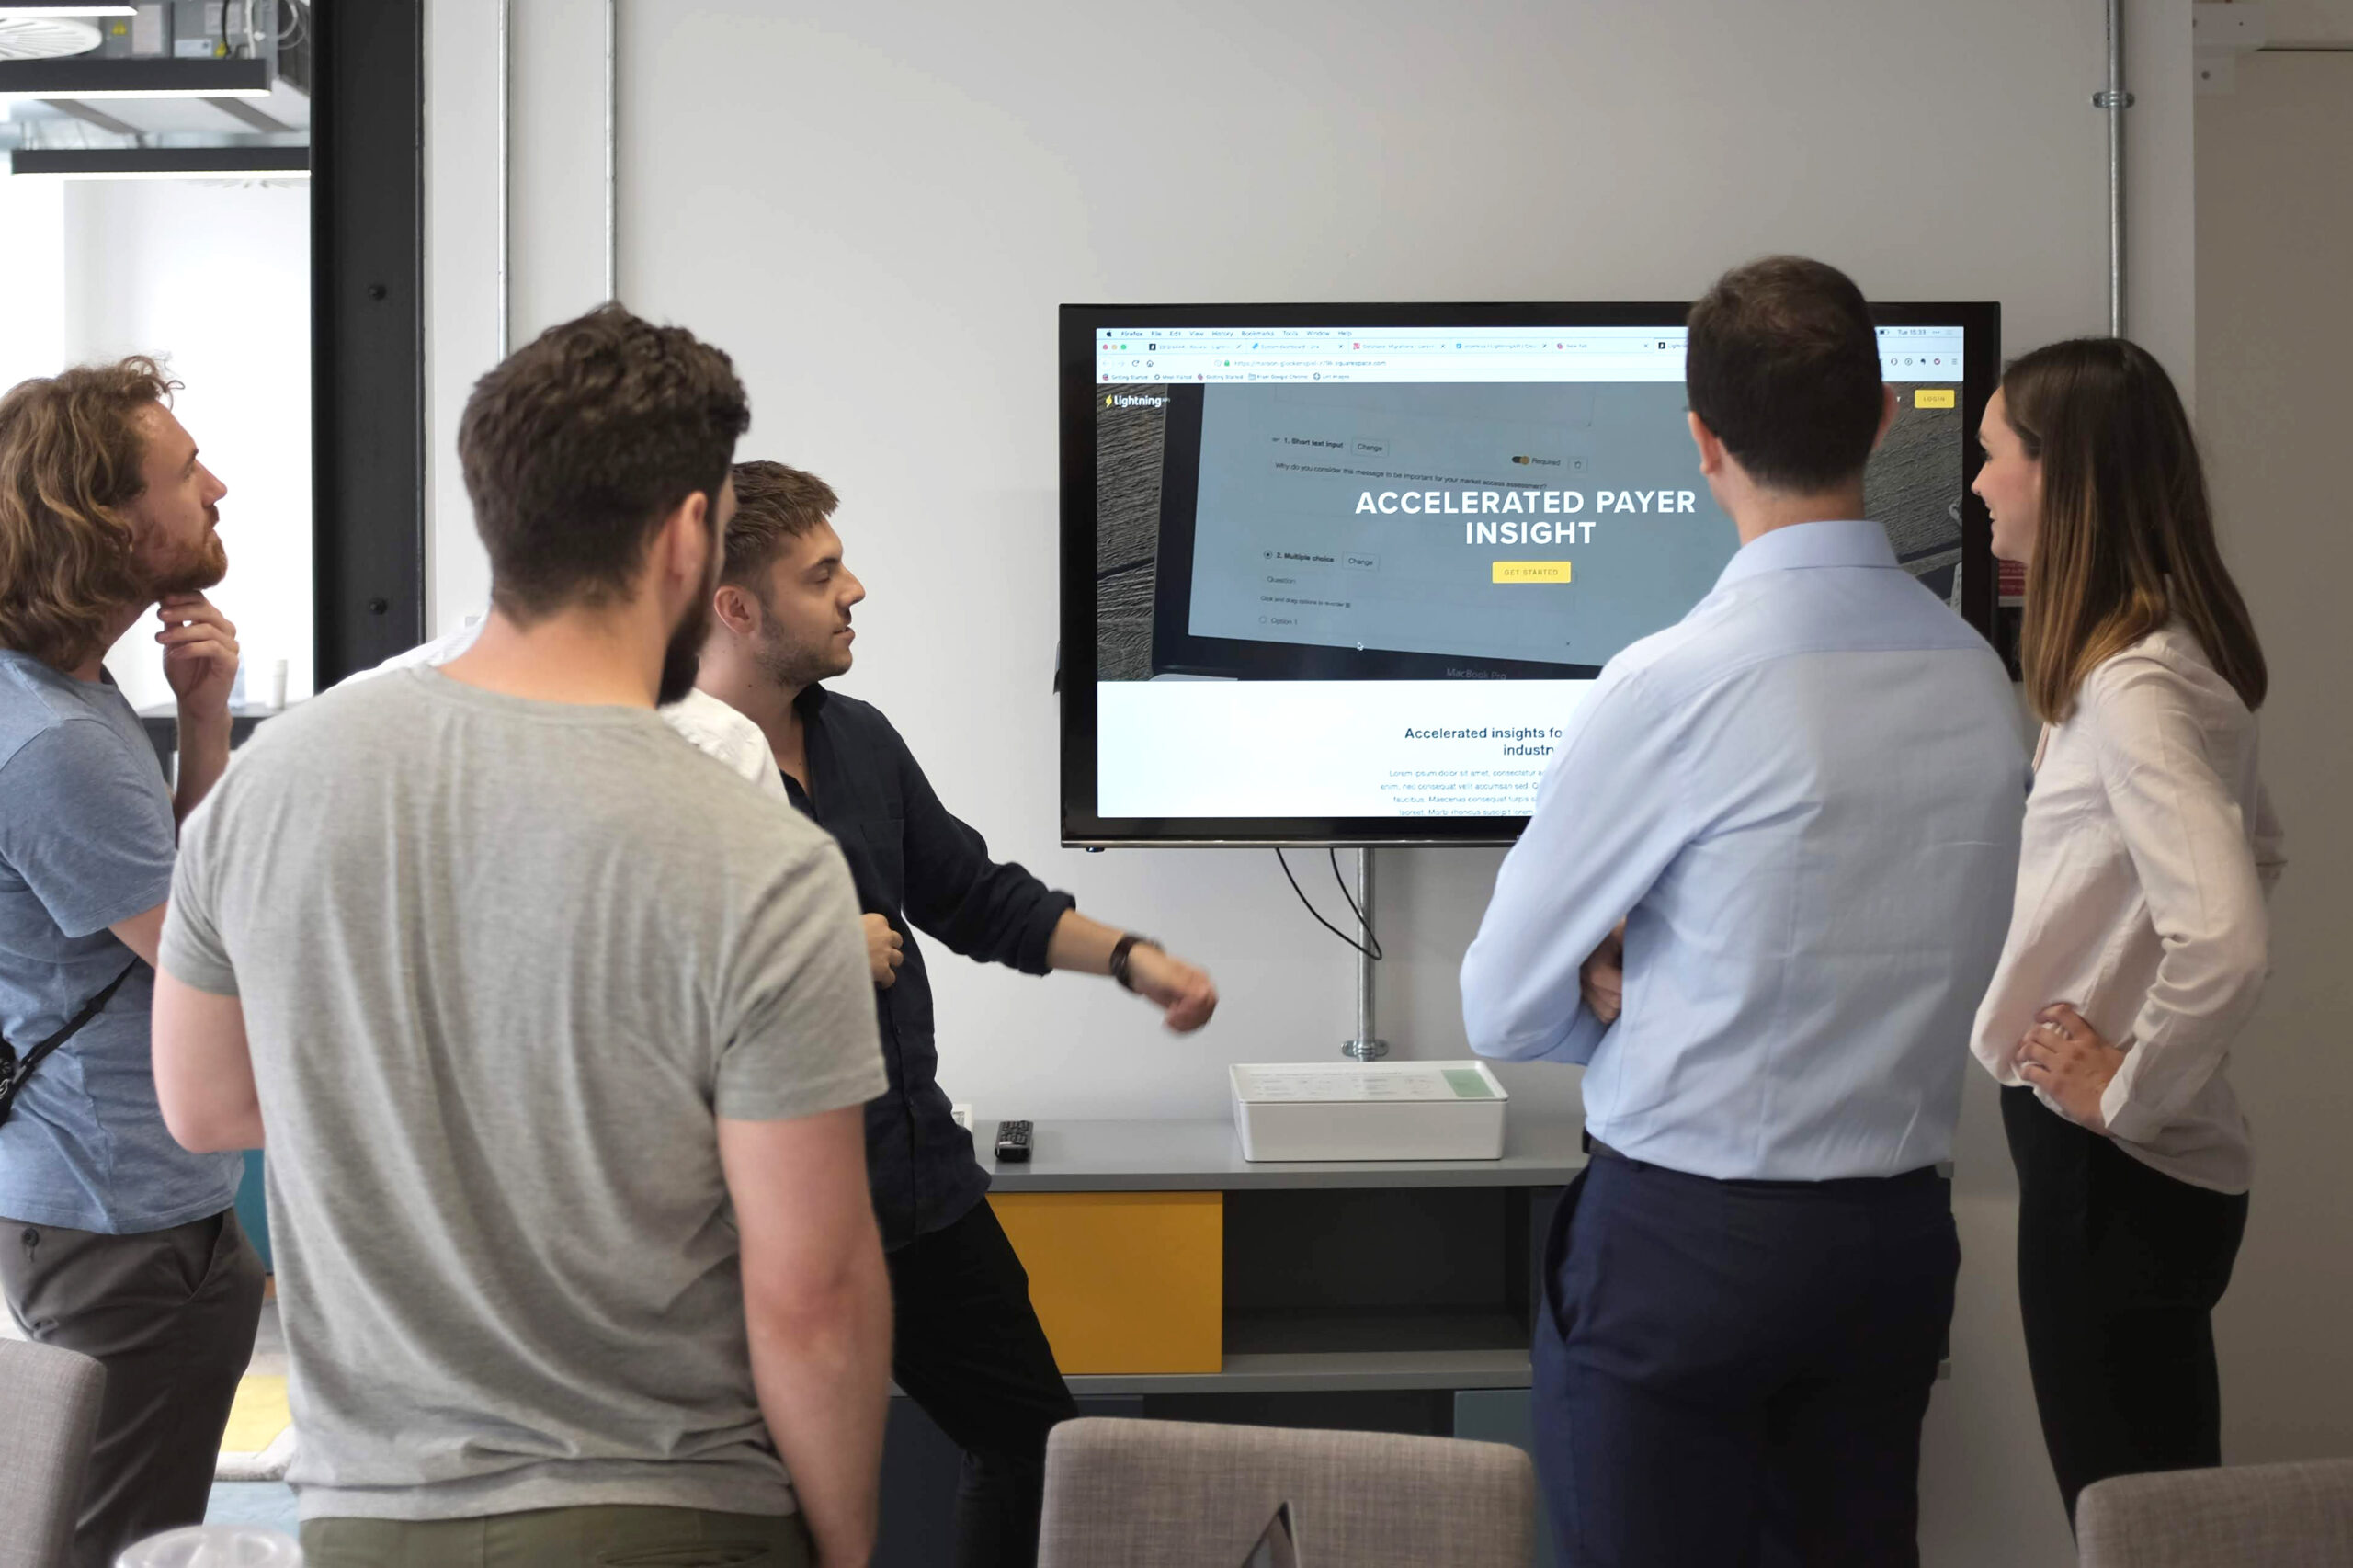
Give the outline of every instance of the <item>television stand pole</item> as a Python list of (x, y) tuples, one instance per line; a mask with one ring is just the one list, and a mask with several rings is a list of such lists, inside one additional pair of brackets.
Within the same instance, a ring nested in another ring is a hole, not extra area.
[(1391, 1050), (1387, 1042), (1376, 1037), (1374, 1020), (1372, 936), (1373, 878), (1370, 846), (1363, 846), (1357, 851), (1354, 901), (1360, 916), (1359, 945), (1356, 957), (1356, 1034), (1340, 1047), (1342, 1055), (1358, 1062), (1372, 1062), (1385, 1058)]

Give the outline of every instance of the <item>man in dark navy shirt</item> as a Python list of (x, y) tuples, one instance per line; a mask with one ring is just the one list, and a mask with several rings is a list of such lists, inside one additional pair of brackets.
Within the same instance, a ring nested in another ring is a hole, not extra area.
[(933, 1001), (916, 927), (956, 953), (1040, 975), (1057, 969), (1107, 975), (1164, 1010), (1169, 1028), (1188, 1032), (1208, 1022), (1218, 999), (1210, 977), (1143, 938), (1081, 916), (1071, 895), (1052, 890), (1018, 865), (992, 861), (982, 835), (945, 809), (901, 735), (878, 709), (822, 687), (852, 666), (852, 608), (865, 597), (830, 521), (838, 498), (821, 479), (772, 462), (750, 462), (734, 469), (737, 503), (698, 685), (761, 726), (793, 804), (833, 834), (852, 868), (866, 931), (891, 1088), (866, 1107), (870, 1177), (894, 1289), (894, 1379), (966, 1453), (956, 1521), (960, 1565), (1029, 1564), (1036, 1555), (1047, 1430), (1075, 1411), (1028, 1297), (1026, 1275), (983, 1198), (989, 1183), (938, 1083)]

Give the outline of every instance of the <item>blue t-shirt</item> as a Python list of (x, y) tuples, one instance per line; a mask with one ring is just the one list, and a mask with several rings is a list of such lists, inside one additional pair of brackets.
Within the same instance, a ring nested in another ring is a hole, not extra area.
[(237, 1153), (190, 1154), (171, 1139), (157, 1105), (149, 1049), (153, 975), (108, 927), (167, 900), (176, 851), (173, 805), (153, 750), (131, 706), (112, 684), (78, 681), (28, 655), (0, 649), (0, 1033), (21, 1054), (59, 1028), (130, 964), (136, 965), (104, 1009), (33, 1072), (0, 1131), (0, 1218), (115, 1234), (153, 1231), (211, 1216), (232, 1204), (244, 1161)]

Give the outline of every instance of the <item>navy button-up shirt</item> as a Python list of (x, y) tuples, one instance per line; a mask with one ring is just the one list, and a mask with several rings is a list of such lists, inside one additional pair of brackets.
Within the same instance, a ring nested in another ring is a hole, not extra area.
[(897, 730), (870, 704), (811, 686), (796, 702), (805, 727), (807, 790), (787, 775), (785, 784), (793, 803), (834, 836), (848, 862), (862, 912), (884, 915), (904, 938), (904, 960), (892, 985), (875, 994), (890, 1089), (865, 1108), (870, 1180), (884, 1247), (894, 1248), (960, 1220), (986, 1193), (990, 1180), (975, 1159), (971, 1135), (952, 1120), (950, 1103), (938, 1084), (934, 1011), (924, 956), (911, 926), (966, 957), (1043, 975), (1052, 929), (1075, 899), (1050, 888), (1017, 864), (993, 862), (983, 836), (944, 808)]

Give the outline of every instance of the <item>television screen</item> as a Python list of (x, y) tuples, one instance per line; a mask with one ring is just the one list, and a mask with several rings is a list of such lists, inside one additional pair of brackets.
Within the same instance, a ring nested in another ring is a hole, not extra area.
[[(1685, 419), (1683, 304), (1064, 306), (1062, 312), (1063, 577), (1063, 839), (1071, 845), (1504, 842), (1517, 835), (1563, 725), (1602, 665), (1627, 644), (1677, 621), (1710, 591), (1738, 541), (1701, 476)], [(1998, 309), (1989, 303), (1873, 306), (1898, 415), (1866, 474), (1866, 513), (1886, 528), (1900, 562), (1956, 613), (1990, 631), (1995, 588), (1984, 507), (1966, 489), (1976, 470), (1975, 426), (1998, 376)]]

